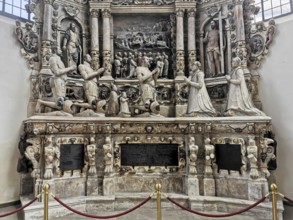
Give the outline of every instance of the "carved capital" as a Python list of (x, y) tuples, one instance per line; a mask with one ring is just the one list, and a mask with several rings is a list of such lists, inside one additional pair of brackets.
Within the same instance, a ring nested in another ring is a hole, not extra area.
[(183, 17), (184, 16), (184, 12), (185, 10), (181, 8), (180, 8), (176, 10), (176, 17)]
[(95, 9), (92, 9), (90, 12), (90, 16), (93, 18), (100, 16), (99, 15), (99, 11)]
[(195, 17), (196, 8), (190, 8), (192, 9), (188, 9), (187, 12), (187, 16), (190, 17)]
[(111, 13), (110, 9), (106, 9), (102, 10), (102, 17), (105, 18), (110, 18), (111, 17)]

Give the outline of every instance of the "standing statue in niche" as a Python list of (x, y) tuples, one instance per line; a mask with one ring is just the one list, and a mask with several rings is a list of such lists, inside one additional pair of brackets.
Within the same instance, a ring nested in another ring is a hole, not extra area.
[(210, 24), (211, 29), (210, 31), (206, 33), (206, 35), (204, 39), (204, 43), (208, 44), (207, 45), (206, 51), (208, 60), (209, 72), (210, 70), (211, 77), (213, 77), (221, 75), (221, 59), (220, 61), (221, 56), (220, 45), (219, 46), (220, 37), (220, 33), (217, 27), (217, 24), (213, 19)]
[(189, 142), (190, 159), (189, 168), (189, 173), (191, 174), (195, 174), (197, 173), (196, 164), (198, 151), (198, 147), (199, 146), (195, 145), (195, 141), (194, 137), (190, 137)]
[(45, 150), (45, 169), (44, 178), (47, 179), (51, 179), (53, 176), (53, 171), (55, 163), (55, 160), (57, 160), (55, 147), (53, 145), (52, 141), (52, 137), (48, 137), (47, 139), (46, 137), (46, 142), (44, 150)]
[(191, 74), (188, 78), (184, 78), (185, 82), (189, 85), (189, 92), (188, 101), (187, 112), (186, 116), (195, 117), (213, 116), (217, 113), (213, 107), (206, 88), (204, 80), (204, 73), (200, 70), (201, 66), (200, 62), (197, 61), (190, 64)]
[(50, 82), (53, 93), (53, 95), (54, 101), (47, 101), (39, 99), (38, 98), (37, 104), (35, 108), (35, 113), (40, 113), (41, 109), (42, 106), (46, 106), (59, 111), (45, 113), (41, 113), (43, 114), (55, 116), (72, 116), (73, 112), (73, 103), (65, 97), (66, 93), (67, 73), (76, 69), (76, 65), (74, 63), (73, 65), (69, 67), (65, 67), (65, 66), (60, 57), (61, 51), (58, 47), (53, 46), (52, 49), (52, 55), (49, 60), (49, 64), (52, 72), (54, 76), (53, 77)]
[(244, 72), (241, 66), (241, 60), (238, 56), (232, 60), (232, 67), (233, 69), (231, 75), (226, 75), (226, 78), (228, 82), (229, 86), (229, 91), (227, 101), (225, 116), (241, 116), (245, 115), (250, 116), (264, 116), (265, 114), (261, 111), (256, 108), (253, 104), (245, 81)]
[[(77, 65), (80, 57), (81, 52), (82, 52), (80, 39), (77, 30), (75, 23), (71, 22), (69, 27), (65, 32), (62, 44), (62, 49), (64, 52), (65, 56), (65, 60), (67, 63), (68, 61), (67, 66), (72, 66), (73, 64)], [(75, 75), (78, 73), (74, 73)]]

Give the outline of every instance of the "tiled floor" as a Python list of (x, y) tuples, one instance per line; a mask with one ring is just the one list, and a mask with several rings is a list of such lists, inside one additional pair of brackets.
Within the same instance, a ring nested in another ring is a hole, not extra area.
[[(218, 218), (210, 218), (198, 216), (179, 209), (163, 209), (162, 212), (162, 219), (165, 220), (205, 220), (220, 219)], [(121, 217), (112, 219), (116, 220), (156, 220), (157, 218), (156, 210), (142, 207), (137, 210), (131, 213)], [(55, 218), (48, 218), (51, 220), (72, 220), (91, 219), (84, 217), (80, 216), (73, 214), (65, 217)], [(285, 206), (284, 220), (293, 220), (293, 207)], [(246, 217), (237, 215), (239, 216), (235, 216), (227, 218), (219, 218), (225, 220), (257, 220), (257, 217)], [(22, 213), (18, 213), (8, 217), (0, 218), (0, 220), (24, 220)], [(14, 210), (16, 207), (9, 206), (11, 207), (0, 208), (0, 214), (2, 214)], [(114, 212), (112, 213), (108, 212), (106, 213), (101, 213), (98, 215), (108, 215), (116, 213)]]

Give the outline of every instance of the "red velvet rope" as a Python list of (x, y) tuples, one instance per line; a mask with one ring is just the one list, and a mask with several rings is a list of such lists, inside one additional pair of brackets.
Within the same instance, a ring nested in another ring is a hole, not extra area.
[(13, 211), (7, 213), (1, 214), (0, 213), (0, 218), (8, 216), (16, 213), (22, 210), (33, 203), (38, 199), (36, 196), (35, 198), (23, 206), (18, 208)]
[(64, 203), (58, 198), (52, 195), (54, 199), (58, 202), (63, 206), (69, 210), (79, 215), (91, 218), (103, 219), (107, 219), (112, 218), (119, 217), (123, 215), (127, 214), (135, 210), (143, 205), (148, 202), (151, 198), (151, 196), (150, 196), (140, 203), (132, 208), (120, 213), (114, 215), (104, 216), (98, 216), (85, 213), (78, 211), (68, 206)]
[(265, 196), (263, 197), (255, 203), (245, 208), (231, 213), (223, 214), (208, 214), (200, 212), (193, 210), (190, 209), (185, 207), (169, 197), (167, 197), (167, 199), (176, 205), (185, 210), (194, 214), (201, 215), (199, 216), (212, 217), (217, 217), (219, 218), (224, 217), (228, 217), (243, 213), (253, 208), (264, 201), (267, 197), (268, 196)]
[(283, 198), (292, 203), (293, 203), (293, 200), (289, 199), (288, 197), (284, 196)]

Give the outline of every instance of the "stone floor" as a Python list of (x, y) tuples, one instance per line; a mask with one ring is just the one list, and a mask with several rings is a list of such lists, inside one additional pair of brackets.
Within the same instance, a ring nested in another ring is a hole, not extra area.
[[(162, 219), (165, 220), (207, 220), (218, 219), (220, 218), (210, 218), (198, 216), (187, 212), (180, 209), (163, 209), (162, 212)], [(133, 212), (124, 216), (118, 218), (114, 218), (114, 220), (154, 220), (157, 218), (156, 214), (156, 210), (148, 208), (141, 207)], [(73, 214), (68, 216), (59, 218), (48, 218), (51, 220), (68, 220), (68, 219), (72, 220), (91, 219), (87, 218)], [(293, 220), (293, 207), (287, 206), (283, 206), (285, 207), (284, 216), (284, 220)], [(234, 217), (221, 218), (219, 219), (225, 220), (258, 220), (258, 218), (256, 217), (232, 216)], [(8, 217), (0, 218), (2, 220), (24, 220), (22, 213), (18, 213)], [(10, 207), (0, 208), (0, 214), (2, 214), (14, 210), (18, 206), (8, 206)], [(114, 212), (100, 213), (100, 215), (106, 215), (115, 214), (115, 212)]]

